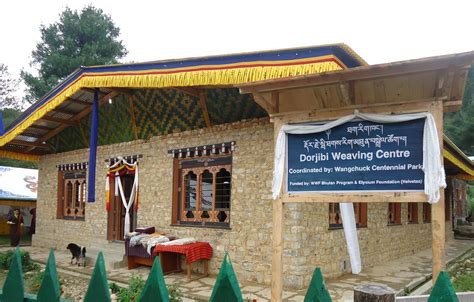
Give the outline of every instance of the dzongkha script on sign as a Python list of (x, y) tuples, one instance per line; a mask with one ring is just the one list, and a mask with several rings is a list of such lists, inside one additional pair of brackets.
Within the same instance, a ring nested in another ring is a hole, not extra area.
[(288, 134), (288, 168), (287, 172), (289, 192), (333, 191), (422, 191), (424, 187), (423, 160), (423, 136), (424, 118), (406, 122), (381, 124), (368, 121), (361, 121), (349, 122), (320, 133), (304, 134)]

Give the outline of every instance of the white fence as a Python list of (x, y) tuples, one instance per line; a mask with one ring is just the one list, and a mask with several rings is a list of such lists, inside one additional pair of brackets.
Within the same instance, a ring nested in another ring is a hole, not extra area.
[[(427, 302), (428, 300), (429, 295), (422, 295), (418, 296), (411, 296), (397, 297), (396, 300), (398, 302)], [(459, 300), (459, 302), (473, 302), (474, 300), (474, 292), (464, 292), (460, 293), (456, 293)]]

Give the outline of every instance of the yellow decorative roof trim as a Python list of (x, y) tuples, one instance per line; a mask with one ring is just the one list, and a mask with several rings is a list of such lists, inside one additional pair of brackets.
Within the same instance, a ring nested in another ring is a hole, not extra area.
[(165, 74), (152, 71), (140, 74), (135, 71), (115, 73), (90, 73), (86, 70), (74, 81), (57, 93), (56, 95), (39, 107), (16, 126), (9, 130), (0, 137), (0, 147), (5, 145), (28, 128), (36, 121), (61, 104), (68, 98), (72, 96), (82, 88), (111, 88), (115, 87), (128, 88), (159, 88), (183, 86), (222, 85), (234, 85), (242, 83), (268, 79), (287, 77), (338, 70), (342, 69), (340, 61), (335, 57), (329, 57), (320, 62), (306, 64), (302, 61), (295, 65), (274, 66), (260, 67), (242, 67), (234, 69), (198, 70), (183, 72)]
[(39, 161), (40, 156), (13, 152), (8, 151), (0, 150), (0, 158), (8, 158), (25, 161), (32, 161), (34, 162)]
[(443, 157), (448, 160), (463, 171), (469, 175), (474, 176), (474, 169), (471, 169), (473, 168), (467, 166), (466, 164), (461, 161), (454, 155), (452, 153), (445, 149), (443, 149)]

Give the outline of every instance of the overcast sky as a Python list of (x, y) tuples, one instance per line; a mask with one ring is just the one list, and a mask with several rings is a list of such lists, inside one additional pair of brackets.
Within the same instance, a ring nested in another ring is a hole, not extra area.
[(1, 35), (0, 62), (8, 65), (11, 72), (16, 76), (22, 68), (29, 69), (31, 52), (40, 38), (39, 29), (40, 24), (49, 24), (58, 20), (59, 13), (67, 6), (77, 10), (90, 3), (104, 10), (121, 30), (121, 38), (130, 52), (124, 61), (145, 61), (274, 49), (344, 42), (350, 46), (370, 64), (380, 63), (474, 50), (474, 1), (463, 1), (459, 0), (441, 1), (394, 0), (390, 1), (334, 1), (330, 0), (296, 1), (261, 1), (257, 0), (219, 1), (198, 0), (190, 1), (139, 1), (106, 0), (84, 1), (80, 0), (72, 1), (53, 0), (31, 1), (0, 1), (0, 29)]

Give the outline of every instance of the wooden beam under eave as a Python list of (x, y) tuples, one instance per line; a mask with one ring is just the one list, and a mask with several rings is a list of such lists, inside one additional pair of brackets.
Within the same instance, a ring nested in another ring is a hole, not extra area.
[(463, 70), (465, 71), (458, 72), (454, 81), (455, 83), (452, 89), (452, 93), (450, 97), (451, 100), (463, 99), (465, 89), (467, 85), (464, 83), (466, 83), (469, 71), (467, 70)]
[(51, 111), (54, 113), (65, 113), (63, 114), (74, 115), (78, 113), (76, 111), (72, 111), (62, 108), (56, 108)]
[(43, 120), (53, 122), (66, 125), (71, 126), (75, 125), (77, 122), (76, 122), (71, 119), (65, 119), (48, 116), (44, 116), (39, 119)]
[(70, 97), (65, 101), (67, 101), (79, 104), (85, 106), (92, 106), (92, 103), (90, 103), (86, 101), (81, 100)]
[(443, 102), (443, 111), (446, 112), (456, 112), (460, 110), (462, 106), (462, 100), (455, 100), (453, 101), (447, 101)]
[[(81, 90), (89, 92), (93, 94), (95, 93), (95, 88), (81, 88)], [(101, 91), (100, 90), (99, 88), (99, 95), (105, 95), (105, 92)]]
[(465, 174), (459, 173), (461, 174), (457, 174), (453, 176), (450, 177), (461, 180), (472, 181), (474, 180), (474, 175)]
[(82, 123), (79, 122), (78, 124), (82, 139), (83, 139), (84, 146), (87, 148), (89, 148), (89, 141), (88, 141), (86, 136), (85, 133)]
[(54, 128), (47, 127), (33, 124), (34, 125), (31, 125), (27, 128), (32, 128), (40, 130), (49, 131), (53, 130)]
[(342, 116), (353, 114), (354, 110), (358, 110), (365, 113), (390, 114), (394, 114), (401, 111), (405, 113), (412, 113), (426, 111), (430, 104), (436, 102), (442, 102), (442, 100), (435, 98), (428, 98), (426, 99), (415, 100), (411, 102), (391, 102), (387, 103), (365, 104), (354, 105), (337, 108), (331, 108), (311, 110), (286, 112), (275, 114), (271, 114), (270, 116), (272, 120), (279, 119), (284, 119), (286, 123), (300, 123), (303, 121), (310, 121), (314, 122), (319, 121), (326, 121), (339, 118)]
[(133, 130), (133, 132), (135, 140), (138, 140), (138, 128), (136, 122), (135, 113), (135, 109), (133, 100), (133, 96), (130, 95), (128, 98), (129, 106), (129, 111), (131, 119)]
[(112, 91), (117, 93), (117, 95), (119, 94), (123, 94), (129, 96), (133, 95), (134, 91), (132, 89), (122, 88), (111, 88)]
[(191, 87), (174, 87), (172, 88), (182, 93), (189, 95), (193, 97), (200, 98), (200, 95), (203, 90)]
[(434, 94), (435, 97), (440, 97), (445, 95), (448, 100), (451, 98), (452, 92), (453, 83), (455, 78), (457, 74), (453, 68), (452, 66), (443, 72), (438, 73), (436, 83), (436, 88)]
[(44, 144), (37, 142), (30, 142), (19, 140), (12, 140), (7, 143), (8, 144), (10, 144), (24, 146), (29, 147), (42, 148), (49, 149), (52, 147), (48, 144)]
[(212, 126), (210, 119), (210, 118), (207, 107), (207, 102), (206, 104), (207, 98), (206, 93), (204, 90), (199, 93), (199, 102), (203, 115), (204, 120), (207, 128), (213, 127)]
[(253, 92), (254, 101), (264, 109), (269, 115), (271, 114), (275, 114), (277, 113), (276, 109), (274, 105), (271, 101), (267, 100), (264, 95), (257, 92), (255, 92), (254, 94)]
[(354, 96), (354, 92), (355, 88), (354, 83), (355, 82), (352, 81), (348, 82), (340, 83), (339, 86), (342, 96), (342, 100), (345, 105), (349, 106), (353, 104)]
[(19, 200), (13, 199), (15, 200), (4, 199), (0, 199), (0, 206), (4, 206), (23, 207), (36, 207), (36, 200)]
[[(92, 112), (92, 106), (89, 106), (76, 115), (70, 119), (69, 123), (64, 123), (60, 126), (54, 129), (38, 139), (38, 142), (44, 142), (48, 140), (58, 134), (62, 131), (70, 126), (77, 125), (80, 121), (83, 118)], [(113, 91), (99, 99), (99, 106), (103, 105), (104, 103), (108, 101), (109, 98), (112, 98), (118, 95), (118, 93), (119, 92)], [(30, 146), (32, 147), (27, 150), (27, 152), (31, 152), (34, 148), (37, 148), (34, 146)]]
[(19, 135), (33, 138), (39, 138), (43, 135), (42, 134), (34, 133), (30, 131), (27, 131), (30, 129), (28, 129), (26, 130)]
[(277, 113), (281, 110), (279, 110), (280, 104), (280, 93), (276, 91), (275, 91), (271, 93), (271, 98), (272, 102), (275, 112), (276, 113)]

